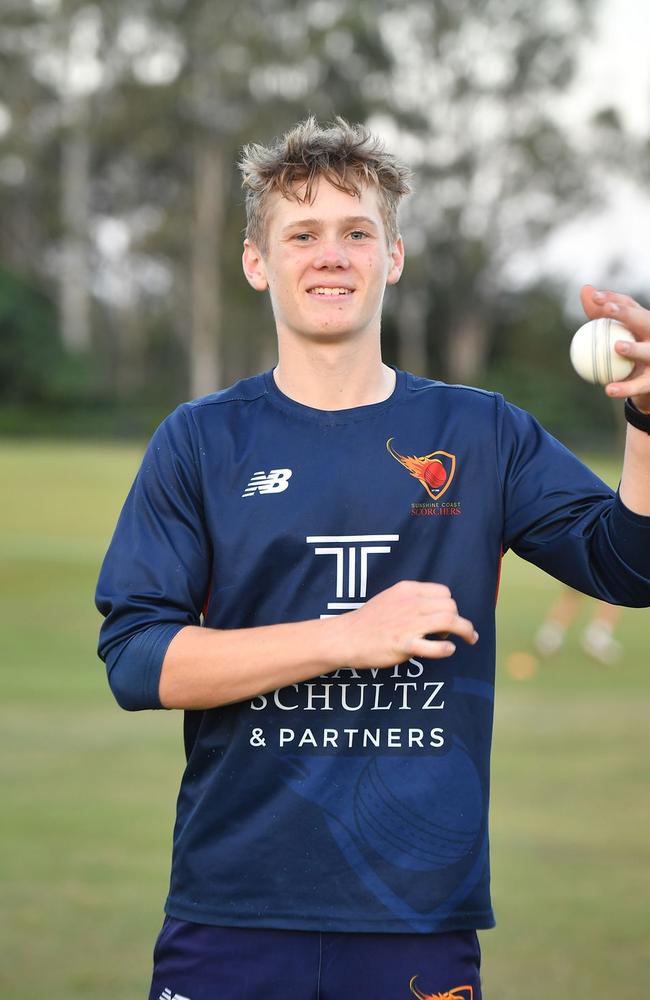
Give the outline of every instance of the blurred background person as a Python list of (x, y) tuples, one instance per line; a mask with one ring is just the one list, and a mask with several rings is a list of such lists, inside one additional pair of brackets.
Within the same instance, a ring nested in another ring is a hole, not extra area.
[[(569, 587), (564, 587), (559, 595), (552, 603), (545, 619), (535, 634), (534, 645), (538, 654), (543, 657), (549, 657), (560, 651), (564, 645), (568, 630), (575, 621), (588, 598)], [(580, 646), (588, 655), (602, 663), (612, 665), (620, 659), (623, 653), (623, 646), (613, 635), (621, 614), (621, 608), (598, 600), (588, 622), (582, 630), (580, 636)]]

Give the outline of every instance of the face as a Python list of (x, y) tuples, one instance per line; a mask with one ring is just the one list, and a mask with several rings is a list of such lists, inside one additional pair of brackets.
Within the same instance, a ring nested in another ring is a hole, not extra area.
[(312, 204), (291, 201), (275, 193), (270, 200), (267, 222), (267, 249), (264, 255), (248, 239), (244, 246), (243, 265), (248, 282), (259, 291), (269, 290), (279, 337), (306, 338), (315, 342), (334, 342), (379, 335), (382, 302), (386, 285), (397, 283), (402, 272), (404, 252), (401, 239), (392, 247), (388, 247), (376, 187), (363, 187), (360, 197), (347, 194), (320, 180)]

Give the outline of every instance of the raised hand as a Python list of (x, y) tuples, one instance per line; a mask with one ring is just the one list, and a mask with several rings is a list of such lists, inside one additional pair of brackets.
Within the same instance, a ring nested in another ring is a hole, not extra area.
[(650, 414), (650, 312), (629, 296), (617, 292), (597, 290), (590, 285), (585, 285), (581, 291), (581, 299), (584, 311), (589, 319), (604, 317), (615, 319), (623, 324), (635, 337), (636, 343), (632, 344), (621, 340), (616, 343), (616, 350), (622, 356), (635, 361), (635, 369), (625, 381), (609, 383), (604, 390), (611, 398), (622, 398), (629, 397), (639, 410)]

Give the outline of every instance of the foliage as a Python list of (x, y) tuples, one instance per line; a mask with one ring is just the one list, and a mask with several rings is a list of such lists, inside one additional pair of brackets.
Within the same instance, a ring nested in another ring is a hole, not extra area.
[(56, 308), (45, 292), (15, 274), (0, 269), (0, 433), (12, 435), (55, 435), (64, 433), (70, 436), (146, 436), (166, 413), (173, 390), (170, 374), (178, 364), (178, 352), (163, 331), (157, 330), (151, 317), (147, 365), (153, 375), (146, 391), (139, 394), (138, 398), (112, 399), (107, 387), (106, 373), (101, 370), (99, 352), (88, 355), (71, 355), (64, 350), (59, 334)]
[(549, 284), (541, 284), (518, 294), (504, 295), (495, 306), (493, 348), (480, 383), (484, 387), (501, 392), (511, 401), (534, 414), (546, 428), (572, 447), (584, 447), (588, 444), (598, 448), (608, 447), (622, 429), (617, 417), (622, 418), (619, 407), (603, 394), (577, 377), (569, 362), (569, 344), (575, 328), (568, 323), (562, 304), (561, 289)]
[(67, 361), (58, 334), (56, 311), (53, 305), (42, 291), (8, 271), (0, 270), (0, 395), (6, 403), (31, 403), (41, 401), (64, 387)]

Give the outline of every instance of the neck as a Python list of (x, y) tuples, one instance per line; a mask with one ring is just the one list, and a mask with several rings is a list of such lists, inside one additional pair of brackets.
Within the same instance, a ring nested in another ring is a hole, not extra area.
[(279, 343), (279, 362), (274, 372), (274, 379), (279, 389), (290, 398), (302, 404), (318, 409), (333, 411), (378, 403), (388, 398), (395, 389), (395, 372), (383, 363), (378, 340), (371, 350), (367, 346), (356, 344), (336, 345), (300, 345), (292, 344), (290, 351), (280, 338)]

